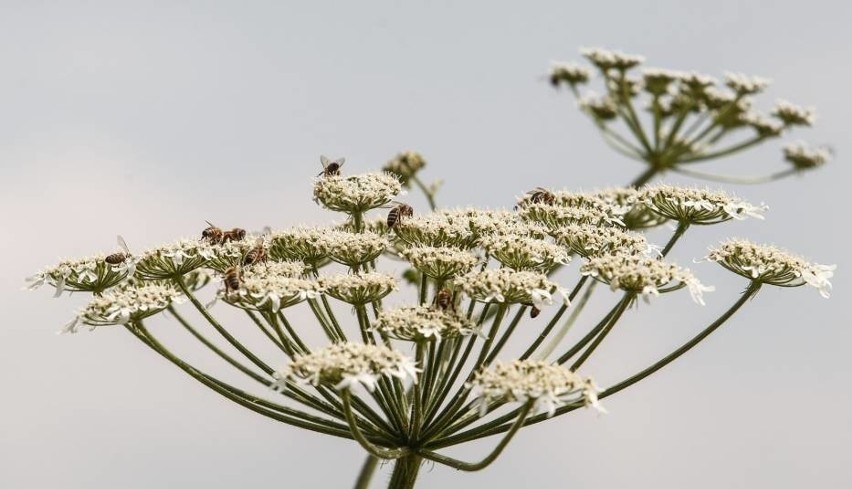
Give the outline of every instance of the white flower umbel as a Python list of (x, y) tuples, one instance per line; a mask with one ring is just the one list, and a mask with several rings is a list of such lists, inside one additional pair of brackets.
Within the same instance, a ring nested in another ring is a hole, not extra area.
[(558, 87), (563, 84), (566, 84), (573, 87), (578, 85), (587, 83), (591, 76), (591, 72), (586, 68), (572, 63), (556, 62), (552, 62), (549, 74), (549, 81), (554, 87)]
[(470, 226), (469, 219), (461, 219), (441, 213), (431, 213), (433, 214), (416, 215), (398, 222), (393, 228), (398, 237), (409, 244), (417, 246), (450, 247), (469, 249), (474, 246), (476, 238)]
[(443, 310), (421, 305), (422, 306), (406, 306), (380, 312), (373, 328), (377, 331), (396, 339), (418, 342), (465, 336), (472, 334), (477, 331), (474, 323), (463, 315), (451, 310)]
[(578, 107), (595, 119), (601, 121), (608, 121), (616, 118), (618, 114), (618, 106), (610, 96), (599, 96), (591, 92), (578, 100)]
[(765, 90), (770, 84), (772, 80), (756, 76), (751, 76), (739, 73), (729, 73), (725, 73), (725, 84), (739, 95), (750, 95), (759, 93)]
[(434, 279), (442, 282), (463, 273), (470, 271), (476, 264), (480, 262), (480, 258), (468, 251), (451, 247), (417, 246), (402, 250), (400, 254), (408, 260), (412, 266), (426, 275)]
[(711, 249), (707, 259), (718, 263), (730, 271), (756, 282), (785, 287), (795, 287), (807, 284), (816, 288), (824, 298), (829, 298), (832, 286), (829, 280), (833, 275), (836, 265), (825, 265), (809, 262), (803, 258), (773, 246), (756, 244), (745, 239), (732, 239), (722, 243), (716, 248)]
[(623, 222), (617, 217), (606, 211), (592, 207), (572, 207), (549, 205), (538, 203), (534, 203), (521, 208), (518, 212), (523, 219), (542, 224), (552, 230), (571, 223), (582, 223), (600, 225), (623, 225)]
[(370, 272), (355, 274), (342, 274), (323, 277), (319, 277), (319, 283), (323, 291), (328, 295), (344, 302), (354, 305), (362, 305), (381, 299), (397, 288), (397, 281), (393, 276), (382, 273)]
[(276, 388), (286, 389), (289, 382), (308, 383), (317, 386), (328, 386), (340, 390), (351, 390), (354, 386), (361, 385), (372, 392), (376, 387), (380, 376), (395, 377), (404, 380), (410, 377), (416, 384), (418, 370), (413, 361), (400, 353), (382, 345), (372, 345), (347, 342), (347, 343), (335, 344), (309, 354), (298, 356), (289, 364), (275, 372)]
[(642, 69), (643, 84), (646, 91), (654, 95), (659, 96), (668, 93), (673, 82), (679, 78), (682, 74), (681, 72), (672, 70), (655, 68)]
[(682, 223), (704, 225), (720, 223), (733, 219), (741, 220), (750, 217), (763, 219), (762, 215), (768, 208), (762, 204), (757, 206), (720, 191), (712, 191), (708, 189), (689, 188), (664, 185), (657, 185), (643, 189), (643, 202), (654, 212), (662, 216)]
[(374, 260), (389, 247), (389, 242), (385, 237), (371, 232), (357, 233), (342, 231), (329, 231), (323, 236), (324, 246), (328, 251), (330, 259), (351, 267), (355, 267)]
[(532, 411), (546, 413), (549, 418), (554, 415), (558, 407), (579, 402), (605, 412), (598, 400), (597, 394), (600, 390), (590, 378), (585, 378), (565, 367), (544, 362), (527, 360), (519, 360), (509, 363), (496, 362), (490, 369), (478, 372), (469, 385), (472, 389), (472, 393), (477, 397), (476, 402), (480, 416), (486, 415), (491, 403), (522, 402), (533, 401)]
[(229, 241), (212, 246), (212, 251), (210, 260), (205, 265), (205, 266), (222, 273), (229, 268), (237, 264), (241, 263), (247, 253), (258, 244), (258, 238), (264, 240), (264, 245), (268, 246), (264, 238), (256, 235), (252, 236), (250, 235), (239, 241)]
[(552, 294), (559, 293), (566, 304), (568, 303), (567, 291), (548, 279), (545, 274), (529, 271), (517, 271), (505, 268), (470, 272), (456, 278), (455, 283), (462, 291), (472, 298), (484, 302), (495, 302), (509, 305), (518, 303), (535, 306), (539, 310), (553, 303)]
[(106, 263), (104, 254), (90, 257), (64, 260), (55, 266), (46, 268), (27, 279), (28, 287), (31, 291), (46, 284), (55, 287), (55, 297), (61, 295), (63, 291), (75, 291), (90, 292), (98, 294), (127, 280), (130, 276), (131, 269), (126, 266), (117, 266)]
[(506, 236), (488, 236), (480, 238), (479, 243), (486, 251), (504, 266), (516, 270), (531, 270), (545, 272), (551, 270), (558, 264), (567, 265), (571, 259), (565, 249), (561, 246), (543, 239), (521, 236), (504, 235)]
[(739, 116), (739, 121), (752, 127), (760, 136), (769, 137), (779, 136), (783, 131), (784, 127), (782, 123), (770, 118), (765, 115), (755, 111), (747, 111)]
[(286, 261), (290, 260), (301, 261), (310, 265), (316, 265), (328, 259), (329, 251), (328, 242), (324, 237), (334, 229), (326, 227), (314, 227), (308, 228), (300, 227), (286, 230), (273, 232), (269, 254), (273, 260)]
[(199, 268), (207, 265), (209, 260), (215, 256), (215, 251), (213, 245), (206, 241), (187, 239), (183, 239), (146, 251), (141, 256), (137, 268), (138, 275), (147, 280), (155, 280), (176, 278)]
[(475, 238), (490, 235), (517, 235), (539, 237), (547, 236), (547, 230), (543, 225), (523, 220), (516, 212), (503, 209), (491, 209), (459, 208), (440, 211), (449, 221), (466, 224), (472, 232)]
[(326, 176), (316, 179), (314, 187), (314, 199), (329, 210), (348, 213), (361, 213), (387, 204), (402, 191), (402, 186), (397, 176), (384, 172), (379, 172), (348, 176)]
[(602, 189), (594, 192), (594, 196), (609, 204), (615, 211), (627, 229), (644, 229), (658, 226), (667, 221), (667, 219), (651, 211), (642, 202), (641, 194), (639, 190), (631, 187), (615, 187)]
[(644, 235), (615, 227), (604, 227), (587, 224), (569, 224), (556, 229), (552, 233), (556, 240), (575, 253), (583, 257), (595, 256), (605, 254), (624, 254), (628, 255), (651, 254), (657, 249), (650, 245)]
[(613, 69), (621, 71), (625, 71), (640, 64), (645, 60), (643, 56), (626, 54), (620, 51), (616, 51), (599, 48), (583, 48), (579, 52), (603, 72), (607, 72)]
[(693, 299), (698, 304), (704, 305), (703, 293), (714, 290), (713, 286), (703, 286), (689, 270), (656, 258), (642, 256), (617, 254), (599, 256), (590, 258), (581, 266), (581, 273), (594, 278), (609, 285), (612, 290), (620, 289), (640, 295), (647, 301), (651, 297), (687, 286)]
[(426, 163), (423, 157), (419, 153), (412, 151), (406, 151), (396, 155), (394, 158), (387, 162), (383, 168), (384, 171), (396, 175), (400, 180), (403, 186), (409, 188), (409, 180), (414, 177), (424, 167)]
[(811, 107), (803, 107), (795, 105), (787, 101), (779, 100), (771, 113), (780, 120), (787, 126), (812, 126), (816, 120), (815, 109)]
[(785, 160), (792, 164), (798, 170), (812, 169), (823, 165), (831, 159), (831, 151), (826, 148), (813, 148), (801, 141), (789, 144), (783, 147), (783, 152)]
[(228, 295), (223, 296), (226, 302), (244, 308), (274, 312), (299, 303), (307, 299), (317, 297), (321, 292), (321, 288), (318, 282), (295, 277), (294, 272), (300, 274), (305, 266), (298, 267), (299, 263), (287, 262), (283, 262), (246, 268), (239, 289)]
[(78, 323), (82, 323), (94, 326), (101, 326), (121, 324), (140, 320), (158, 313), (173, 303), (178, 303), (182, 301), (182, 295), (173, 287), (168, 285), (154, 284), (146, 284), (137, 286), (120, 287), (112, 289), (100, 296), (95, 296), (79, 313), (76, 320), (64, 328), (63, 332), (76, 332)]

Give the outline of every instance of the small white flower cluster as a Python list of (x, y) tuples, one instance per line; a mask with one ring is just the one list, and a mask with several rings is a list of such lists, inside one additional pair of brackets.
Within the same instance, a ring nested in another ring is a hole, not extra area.
[(567, 265), (570, 261), (570, 257), (563, 247), (540, 238), (521, 236), (504, 235), (500, 236), (486, 236), (479, 239), (479, 244), (492, 256), (504, 266), (516, 270), (529, 270), (543, 272), (547, 272), (553, 269), (558, 264)]
[(342, 231), (328, 231), (322, 238), (322, 247), (327, 249), (330, 259), (351, 267), (358, 266), (376, 259), (380, 255), (388, 248), (389, 242), (385, 237), (371, 232), (357, 233)]
[(821, 166), (830, 160), (832, 155), (830, 150), (826, 148), (811, 148), (805, 143), (800, 141), (783, 147), (784, 158), (796, 168), (800, 170), (809, 169)]
[(61, 332), (76, 333), (80, 323), (96, 326), (123, 324), (145, 318), (158, 313), (173, 303), (180, 303), (183, 297), (173, 286), (151, 283), (137, 286), (116, 287), (99, 296), (93, 296), (92, 300), (82, 309), (74, 320), (65, 326)]
[(770, 84), (772, 80), (756, 76), (750, 76), (739, 73), (729, 73), (725, 73), (725, 81), (726, 85), (740, 95), (750, 95), (759, 93), (765, 90)]
[(392, 276), (387, 274), (375, 272), (353, 274), (342, 274), (320, 277), (318, 281), (321, 289), (328, 295), (344, 302), (354, 305), (361, 305), (373, 302), (381, 299), (397, 288), (397, 280)]
[(90, 257), (64, 260), (55, 266), (46, 268), (34, 275), (27, 278), (28, 288), (33, 290), (47, 284), (55, 288), (55, 297), (59, 297), (64, 291), (71, 291), (92, 292), (98, 294), (125, 281), (131, 277), (132, 270), (125, 266), (116, 266), (106, 263), (104, 254)]
[(782, 123), (755, 111), (748, 111), (738, 116), (741, 122), (750, 126), (758, 133), (756, 134), (766, 137), (773, 137), (782, 134), (784, 127)]
[(403, 220), (394, 226), (394, 231), (400, 239), (414, 246), (451, 247), (469, 249), (475, 245), (476, 237), (471, 229), (468, 219), (455, 219), (444, 213), (432, 213), (434, 214), (417, 215)]
[(809, 262), (803, 258), (773, 246), (756, 244), (744, 239), (732, 239), (722, 243), (716, 248), (711, 249), (707, 259), (718, 263), (730, 271), (756, 282), (785, 287), (794, 287), (807, 284), (816, 288), (824, 298), (829, 298), (831, 290), (831, 284), (829, 280), (833, 275), (836, 265), (823, 265)]
[(581, 54), (602, 71), (607, 72), (613, 69), (618, 70), (623, 72), (644, 62), (644, 56), (626, 54), (622, 52), (618, 51), (607, 50), (602, 48), (585, 48), (580, 50)]
[(267, 247), (266, 239), (262, 236), (254, 236), (248, 235), (243, 240), (235, 241), (227, 241), (222, 243), (218, 243), (212, 246), (212, 256), (204, 265), (220, 273), (237, 264), (241, 263), (246, 254), (260, 243)]
[(642, 69), (643, 83), (646, 91), (657, 96), (665, 94), (669, 92), (672, 83), (682, 77), (683, 73), (679, 71), (655, 68)]
[(803, 107), (795, 105), (787, 101), (779, 100), (771, 113), (782, 121), (787, 126), (812, 126), (816, 120), (815, 109), (808, 107)]
[(608, 96), (599, 96), (592, 92), (590, 92), (578, 100), (578, 107), (583, 111), (587, 113), (597, 120), (606, 121), (614, 119), (618, 114), (618, 106), (612, 98)]
[(567, 291), (548, 279), (546, 275), (531, 271), (517, 271), (505, 268), (470, 272), (457, 278), (454, 283), (465, 293), (473, 299), (485, 302), (495, 302), (509, 304), (519, 303), (533, 306), (540, 310), (553, 303), (552, 294), (559, 293), (562, 297), (565, 304), (569, 302)]
[(307, 383), (317, 386), (330, 386), (338, 390), (349, 390), (360, 384), (370, 391), (374, 391), (381, 376), (394, 377), (404, 380), (410, 377), (416, 384), (418, 369), (412, 360), (385, 346), (347, 342), (332, 345), (317, 351), (297, 357), (289, 364), (275, 372), (276, 383), (274, 387), (282, 390), (287, 388), (288, 382)]
[(531, 203), (522, 208), (518, 212), (522, 219), (539, 223), (551, 230), (573, 223), (578, 223), (598, 225), (616, 225), (623, 226), (624, 224), (619, 217), (599, 208), (589, 207), (570, 207), (544, 204), (540, 203)]
[(642, 202), (642, 196), (640, 191), (632, 187), (617, 187), (613, 188), (607, 188), (596, 191), (594, 195), (610, 205), (616, 215), (619, 216), (624, 226), (628, 229), (641, 229), (655, 227), (664, 223), (667, 219), (651, 211)]
[(346, 176), (325, 176), (317, 179), (314, 186), (314, 200), (329, 210), (348, 213), (362, 213), (368, 210), (380, 207), (388, 203), (403, 190), (398, 176), (385, 172), (378, 172)]
[(240, 288), (230, 295), (223, 296), (226, 301), (237, 306), (258, 310), (269, 310), (273, 313), (319, 295), (323, 291), (316, 281), (298, 278), (304, 270), (304, 265), (294, 262), (273, 262), (265, 266), (248, 268), (243, 274)]
[(599, 226), (587, 224), (569, 224), (553, 230), (553, 235), (557, 241), (565, 246), (573, 252), (583, 257), (597, 256), (603, 254), (611, 254), (615, 253), (628, 255), (649, 254), (660, 251), (655, 247), (650, 245), (645, 236), (636, 232), (632, 232), (613, 226)]
[(566, 84), (570, 86), (574, 86), (588, 82), (591, 76), (591, 72), (586, 68), (572, 63), (552, 62), (549, 75), (549, 81), (555, 88), (562, 84)]
[(756, 206), (720, 191), (712, 191), (708, 189), (687, 188), (664, 185), (658, 185), (645, 188), (642, 193), (644, 204), (651, 210), (664, 217), (685, 223), (704, 225), (720, 223), (732, 219), (742, 220), (748, 217), (763, 219), (762, 213), (768, 208), (764, 205)]
[(418, 342), (465, 336), (478, 332), (473, 321), (451, 310), (442, 310), (429, 306), (419, 305), (417, 306), (405, 306), (390, 310), (380, 312), (373, 328), (377, 331), (396, 339)]
[(427, 276), (442, 282), (450, 279), (460, 274), (469, 272), (481, 259), (469, 251), (451, 247), (416, 246), (402, 250), (400, 254), (407, 259), (412, 266)]
[(524, 403), (532, 401), (532, 412), (545, 412), (549, 418), (554, 415), (559, 406), (581, 402), (602, 412), (606, 412), (597, 399), (600, 390), (590, 378), (585, 378), (564, 367), (539, 361), (520, 360), (509, 363), (496, 362), (490, 369), (478, 372), (469, 385), (477, 398), (476, 403), (480, 416), (486, 415), (491, 403), (517, 402)]
[(382, 170), (397, 176), (400, 180), (403, 186), (409, 187), (409, 180), (413, 177), (424, 167), (426, 163), (423, 157), (419, 153), (412, 151), (405, 151), (397, 155), (385, 164)]
[(205, 265), (216, 255), (216, 249), (208, 242), (195, 239), (181, 239), (171, 243), (167, 244), (145, 251), (141, 256), (137, 265), (137, 274), (145, 280), (154, 280), (169, 279), (181, 276)]
[(335, 230), (328, 227), (297, 227), (283, 231), (276, 231), (272, 233), (271, 245), (269, 253), (273, 260), (291, 260), (302, 261), (310, 265), (316, 265), (328, 258), (329, 252), (326, 236)]
[(485, 236), (496, 235), (518, 235), (536, 237), (543, 237), (547, 235), (547, 229), (541, 225), (521, 219), (518, 213), (503, 209), (494, 210), (490, 209), (461, 208), (440, 211), (441, 214), (451, 221), (465, 223), (472, 232), (475, 239)]
[(608, 284), (612, 290), (620, 289), (640, 295), (647, 301), (654, 296), (687, 286), (693, 299), (698, 304), (704, 305), (703, 292), (712, 291), (713, 287), (702, 285), (698, 280), (689, 270), (655, 258), (633, 255), (615, 254), (611, 255), (603, 255), (590, 258), (581, 267), (581, 273)]

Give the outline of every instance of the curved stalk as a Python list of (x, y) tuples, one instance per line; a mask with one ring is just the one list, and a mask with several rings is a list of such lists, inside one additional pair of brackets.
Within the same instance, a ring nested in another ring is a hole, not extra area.
[(348, 390), (344, 390), (342, 394), (344, 413), (352, 435), (357, 442), (371, 455), (384, 459), (395, 459), (403, 456), (407, 454), (409, 450), (402, 448), (385, 448), (379, 447), (370, 442), (364, 435), (359, 428), (354, 414), (352, 410), (351, 401), (351, 394)]
[(676, 243), (683, 235), (688, 229), (691, 224), (687, 221), (679, 221), (676, 229), (674, 234), (669, 240), (661, 252), (661, 258), (667, 256), (667, 255)]

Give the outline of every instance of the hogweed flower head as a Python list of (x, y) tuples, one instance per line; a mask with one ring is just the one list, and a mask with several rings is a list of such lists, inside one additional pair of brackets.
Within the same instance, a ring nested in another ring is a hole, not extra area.
[(609, 285), (612, 290), (619, 289), (641, 295), (646, 301), (659, 294), (679, 289), (686, 286), (695, 302), (704, 306), (703, 293), (714, 290), (713, 286), (703, 286), (689, 270), (656, 258), (633, 255), (614, 254), (591, 257), (581, 266), (581, 273), (592, 277)]
[(414, 177), (421, 169), (425, 167), (426, 163), (425, 159), (419, 153), (412, 151), (406, 151), (396, 155), (396, 156), (385, 164), (382, 171), (395, 175), (400, 181), (403, 187), (409, 188), (410, 184), (409, 180)]
[(623, 221), (617, 216), (607, 211), (592, 207), (568, 207), (537, 203), (527, 205), (518, 211), (520, 216), (526, 220), (540, 223), (551, 230), (573, 223), (600, 225), (606, 226), (613, 225), (623, 226)]
[(404, 241), (414, 246), (451, 247), (468, 249), (474, 246), (476, 238), (467, 219), (455, 219), (451, 216), (440, 213), (433, 213), (424, 215), (416, 215), (398, 222), (393, 228), (398, 237)]
[(558, 265), (567, 265), (571, 259), (565, 249), (559, 245), (537, 238), (522, 236), (503, 235), (501, 236), (487, 236), (480, 238), (479, 243), (488, 253), (504, 266), (516, 270), (529, 270), (543, 272), (549, 271)]
[(494, 302), (506, 304), (513, 304), (517, 303), (531, 305), (540, 310), (553, 303), (552, 294), (559, 293), (567, 305), (568, 301), (567, 292), (557, 284), (551, 281), (542, 273), (522, 270), (518, 271), (507, 268), (489, 269), (479, 271), (474, 271), (456, 278), (455, 283), (462, 291), (473, 299), (485, 302)]
[(587, 83), (591, 76), (591, 72), (587, 69), (578, 65), (572, 63), (552, 62), (549, 75), (549, 81), (553, 87), (557, 88), (561, 85), (566, 84), (572, 87), (582, 84)]
[(272, 232), (270, 255), (274, 260), (288, 261), (292, 260), (299, 261), (315, 266), (327, 259), (330, 251), (326, 237), (333, 229), (326, 227), (300, 227), (287, 230)]
[(105, 255), (97, 255), (91, 257), (63, 260), (53, 267), (48, 267), (27, 279), (29, 289), (33, 290), (46, 284), (55, 287), (55, 297), (61, 295), (63, 291), (88, 292), (99, 294), (124, 282), (131, 277), (131, 270), (127, 267), (112, 265), (105, 262)]
[(371, 232), (357, 233), (342, 231), (329, 231), (322, 236), (323, 247), (327, 249), (331, 259), (348, 266), (355, 267), (369, 262), (375, 259), (391, 245), (385, 237)]
[(591, 92), (580, 99), (578, 103), (579, 108), (590, 115), (595, 119), (601, 121), (609, 121), (615, 119), (618, 114), (618, 104), (609, 96), (599, 96)]
[(783, 147), (783, 152), (785, 160), (792, 164), (796, 170), (805, 170), (815, 168), (823, 165), (831, 159), (831, 151), (826, 148), (815, 148), (809, 147), (805, 142), (798, 142), (789, 144)]
[(397, 288), (397, 280), (392, 276), (387, 274), (375, 272), (353, 274), (343, 274), (320, 277), (319, 282), (321, 288), (326, 294), (344, 302), (354, 305), (361, 305), (373, 302), (381, 299)]
[(469, 272), (481, 259), (469, 251), (451, 247), (414, 246), (401, 251), (400, 254), (408, 260), (412, 266), (427, 276), (441, 282), (448, 280), (460, 274)]
[(349, 390), (358, 385), (365, 387), (369, 391), (375, 390), (380, 377), (394, 377), (404, 380), (409, 378), (416, 383), (418, 369), (412, 360), (398, 352), (382, 345), (374, 345), (348, 342), (335, 344), (309, 354), (296, 357), (291, 363), (278, 370), (275, 374), (277, 388), (286, 390), (288, 382), (307, 383), (317, 386), (328, 386), (340, 390)]
[(641, 64), (645, 60), (643, 56), (626, 54), (620, 51), (616, 51), (599, 48), (584, 48), (580, 50), (581, 54), (604, 73), (614, 69), (622, 72)]
[(569, 224), (553, 230), (553, 235), (557, 241), (565, 246), (573, 252), (583, 257), (588, 257), (606, 254), (624, 254), (628, 255), (651, 254), (658, 250), (649, 243), (643, 234), (632, 232), (616, 227), (605, 227), (588, 224)]
[(812, 126), (816, 120), (815, 108), (798, 106), (787, 101), (783, 100), (779, 100), (771, 113), (780, 120), (787, 126)]
[(771, 80), (756, 76), (750, 76), (739, 73), (725, 73), (725, 84), (740, 96), (745, 95), (751, 95), (759, 93), (763, 91), (771, 84)]
[(154, 283), (135, 286), (125, 286), (112, 289), (100, 296), (94, 296), (90, 302), (80, 311), (76, 319), (64, 327), (63, 332), (76, 332), (79, 323), (97, 326), (117, 325), (140, 320), (158, 313), (173, 303), (180, 303), (183, 297), (173, 286)]
[(388, 203), (402, 191), (402, 185), (398, 177), (386, 172), (371, 173), (347, 176), (332, 176), (320, 177), (315, 181), (314, 190), (314, 197), (316, 201), (329, 210), (352, 214), (357, 213), (362, 213), (368, 210), (380, 207)]
[(833, 275), (836, 265), (823, 265), (809, 262), (803, 258), (773, 246), (756, 244), (744, 239), (732, 239), (722, 243), (717, 247), (711, 249), (707, 259), (718, 263), (730, 271), (756, 282), (785, 287), (793, 287), (808, 285), (815, 287), (823, 297), (829, 298), (831, 290), (831, 284), (829, 280)]
[(763, 219), (762, 213), (768, 208), (764, 205), (756, 206), (723, 192), (704, 189), (677, 187), (665, 185), (652, 186), (643, 190), (644, 203), (651, 210), (664, 217), (683, 223), (703, 225), (720, 223), (732, 219), (742, 220), (748, 217)]
[(322, 291), (320, 284), (316, 281), (298, 278), (304, 270), (304, 265), (293, 262), (274, 262), (269, 264), (247, 268), (242, 275), (242, 281), (239, 289), (224, 297), (227, 302), (242, 308), (275, 312), (299, 303), (307, 299), (317, 297)]
[(147, 280), (160, 280), (177, 278), (204, 266), (215, 256), (216, 252), (213, 245), (205, 241), (189, 239), (180, 239), (180, 240), (145, 251), (141, 256), (137, 266), (137, 272), (140, 277)]
[(466, 336), (476, 333), (477, 329), (473, 321), (451, 309), (444, 310), (430, 306), (418, 305), (420, 306), (406, 306), (380, 312), (373, 328), (379, 332), (400, 340), (419, 342)]
[(579, 402), (605, 412), (598, 400), (597, 394), (600, 390), (591, 379), (585, 378), (565, 367), (539, 361), (520, 360), (507, 363), (497, 362), (489, 369), (478, 372), (469, 384), (473, 391), (480, 416), (486, 415), (491, 403), (519, 402), (524, 403), (533, 401), (532, 411), (546, 413), (548, 417), (552, 417), (558, 407)]

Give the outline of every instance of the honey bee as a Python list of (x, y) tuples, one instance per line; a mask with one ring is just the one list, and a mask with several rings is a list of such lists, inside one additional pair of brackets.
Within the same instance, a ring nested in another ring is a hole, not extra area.
[(264, 244), (264, 240), (262, 237), (258, 237), (256, 241), (255, 246), (248, 251), (243, 258), (242, 263), (243, 266), (247, 266), (261, 262), (266, 263), (268, 258), (267, 250)]
[(119, 247), (124, 251), (111, 254), (105, 257), (104, 260), (107, 264), (116, 265), (120, 264), (127, 260), (131, 255), (130, 251), (121, 235), (117, 236), (117, 240)]
[(222, 241), (224, 233), (221, 229), (217, 227), (208, 221), (206, 221), (209, 227), (208, 227), (202, 231), (202, 240), (207, 240), (214, 244), (218, 244)]
[(540, 203), (548, 205), (554, 205), (556, 201), (556, 197), (553, 193), (546, 189), (541, 187), (536, 187), (536, 188), (526, 193), (521, 203), (526, 204), (533, 204)]
[(336, 160), (331, 161), (325, 156), (321, 154), (320, 160), (323, 167), (323, 171), (318, 174), (317, 176), (329, 177), (334, 176), (340, 176), (340, 167), (342, 167), (345, 161), (345, 158), (340, 158)]
[(451, 290), (446, 288), (441, 288), (436, 294), (433, 303), (434, 307), (443, 311), (455, 309), (454, 299), (454, 295)]
[(229, 231), (223, 231), (221, 241), (222, 245), (230, 241), (240, 241), (244, 239), (246, 234), (246, 230), (239, 228), (234, 228)]
[(399, 223), (405, 218), (413, 216), (413, 208), (407, 204), (401, 203), (397, 203), (389, 212), (387, 218), (387, 225), (388, 229), (393, 229), (394, 226)]
[(229, 296), (231, 291), (239, 290), (240, 285), (243, 281), (242, 274), (240, 267), (238, 266), (233, 266), (225, 270), (224, 274), (223, 281), (225, 285), (225, 297)]

